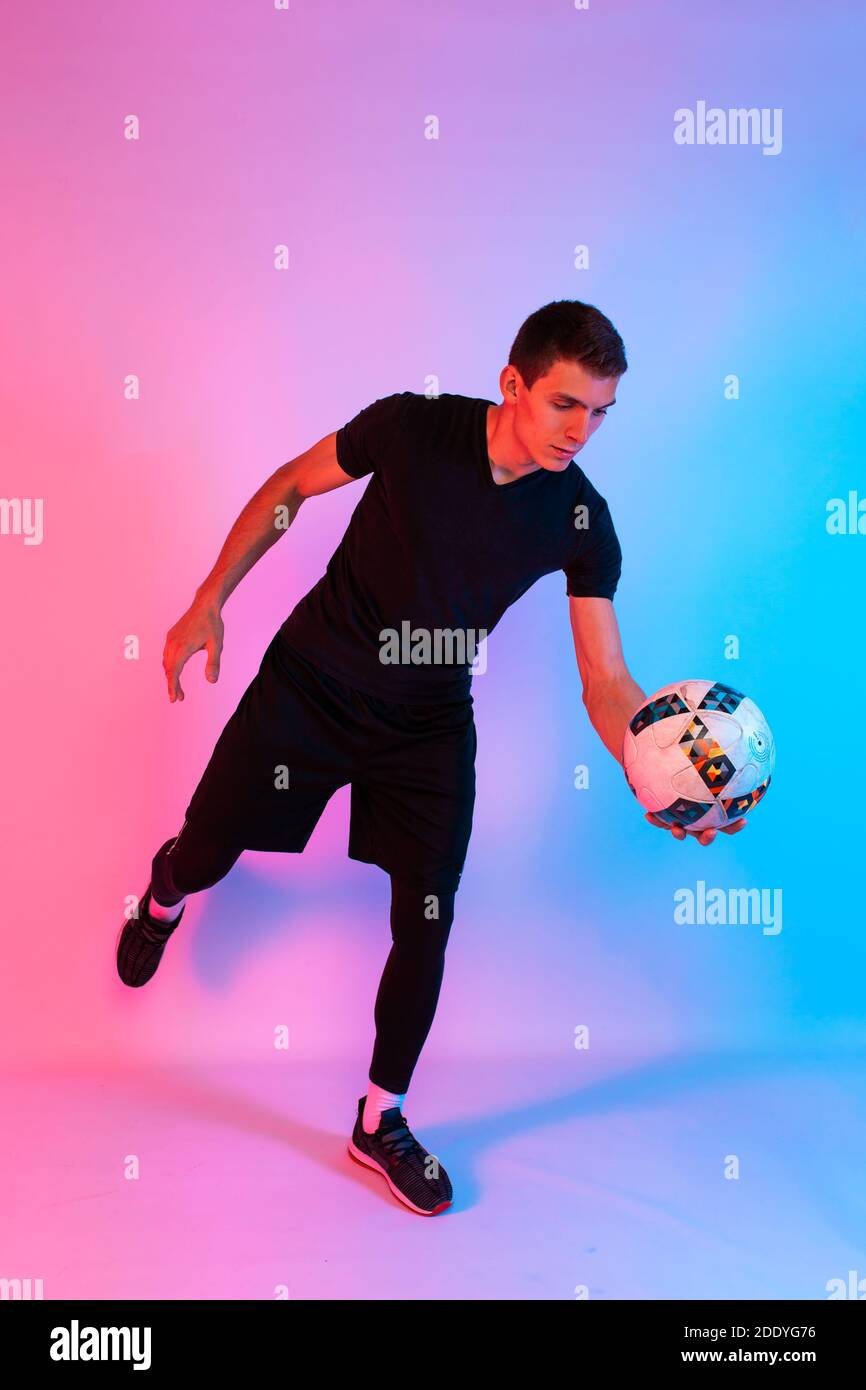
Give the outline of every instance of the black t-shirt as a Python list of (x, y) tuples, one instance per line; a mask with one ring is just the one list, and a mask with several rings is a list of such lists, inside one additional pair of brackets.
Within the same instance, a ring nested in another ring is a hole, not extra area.
[(541, 468), (503, 485), (495, 483), (488, 460), (486, 425), (489, 400), (445, 393), (433, 398), (406, 391), (375, 400), (336, 432), (336, 454), (340, 467), (355, 478), (373, 474), (323, 577), (296, 606), (281, 628), (281, 639), (331, 675), (349, 685), (386, 700), (427, 702), (466, 699), (471, 689), (471, 663), (480, 640), (494, 629), (506, 609), (543, 575), (563, 569), (568, 595), (613, 597), (620, 576), (621, 551), (606, 502), (574, 461), (559, 473)]

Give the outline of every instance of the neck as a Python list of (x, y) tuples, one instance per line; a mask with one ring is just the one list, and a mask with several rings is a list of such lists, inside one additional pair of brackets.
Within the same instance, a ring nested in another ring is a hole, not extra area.
[(494, 481), (498, 484), (507, 483), (538, 470), (540, 466), (527, 453), (514, 437), (512, 414), (502, 406), (488, 406), (487, 425), (487, 439), (488, 459)]

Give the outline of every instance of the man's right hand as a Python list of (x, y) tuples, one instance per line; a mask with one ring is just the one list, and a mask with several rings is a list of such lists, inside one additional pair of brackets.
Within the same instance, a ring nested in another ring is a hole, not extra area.
[(216, 682), (219, 676), (220, 660), (224, 636), (224, 626), (219, 609), (215, 604), (196, 601), (168, 632), (163, 655), (163, 667), (166, 675), (170, 702), (185, 699), (180, 683), (180, 674), (185, 664), (192, 655), (203, 648), (207, 651), (205, 675), (209, 681)]

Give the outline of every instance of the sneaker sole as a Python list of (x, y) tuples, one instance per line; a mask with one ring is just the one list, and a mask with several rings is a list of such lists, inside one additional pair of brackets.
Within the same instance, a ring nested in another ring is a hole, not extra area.
[(360, 1151), (350, 1138), (348, 1145), (348, 1152), (355, 1160), (383, 1176), (394, 1196), (404, 1205), (421, 1216), (433, 1216), (450, 1207), (451, 1201), (444, 1201), (431, 1210), (427, 1210), (420, 1208), (410, 1201), (394, 1184), (387, 1173), (377, 1161)]

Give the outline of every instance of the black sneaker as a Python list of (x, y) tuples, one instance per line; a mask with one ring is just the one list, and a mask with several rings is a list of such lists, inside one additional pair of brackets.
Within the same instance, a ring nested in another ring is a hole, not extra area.
[(382, 1173), (395, 1196), (413, 1211), (426, 1216), (434, 1215), (451, 1205), (453, 1193), (449, 1177), (434, 1155), (429, 1154), (412, 1134), (399, 1107), (392, 1107), (382, 1112), (377, 1130), (370, 1135), (363, 1130), (362, 1117), (366, 1095), (359, 1098), (357, 1118), (348, 1147), (349, 1154), (358, 1161)]
[(186, 906), (185, 902), (176, 920), (170, 923), (162, 922), (150, 916), (148, 909), (151, 901), (151, 888), (149, 884), (147, 889), (139, 904), (139, 915), (126, 920), (121, 927), (116, 942), (117, 969), (120, 978), (127, 986), (140, 987), (150, 980), (158, 967), (167, 941), (182, 919)]

